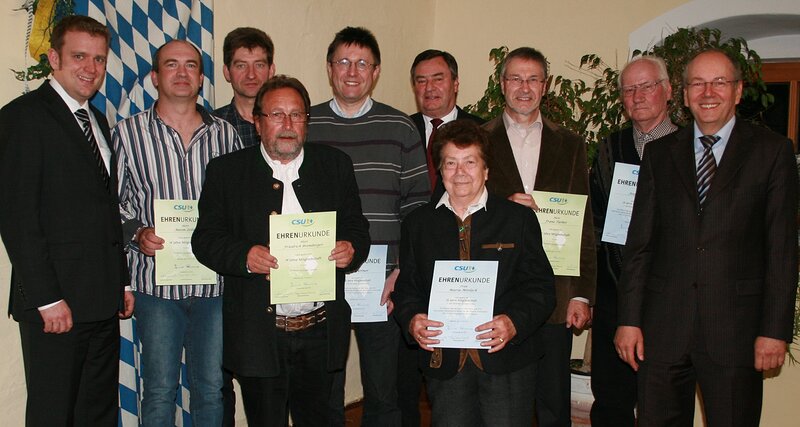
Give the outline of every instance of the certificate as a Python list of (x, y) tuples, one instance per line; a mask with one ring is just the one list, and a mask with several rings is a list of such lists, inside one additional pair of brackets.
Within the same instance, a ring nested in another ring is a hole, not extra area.
[(156, 285), (187, 285), (210, 284), (216, 283), (216, 273), (198, 262), (192, 251), (191, 244), (191, 237), (197, 223), (198, 215), (197, 200), (190, 200), (163, 199), (154, 201), (154, 228), (157, 235), (165, 240), (164, 248), (155, 252), (155, 265)]
[(536, 214), (542, 230), (542, 244), (555, 275), (566, 276), (580, 276), (580, 254), (584, 215), (588, 196), (575, 194), (538, 191), (532, 191), (532, 195), (537, 206)]
[(638, 180), (640, 166), (636, 165), (617, 162), (616, 161), (603, 230), (602, 241), (622, 245), (626, 244), (627, 233), (630, 222)]
[(475, 337), (480, 334), (474, 330), (477, 326), (492, 320), (493, 314), (498, 262), (494, 261), (435, 261), (428, 312), (428, 319), (443, 322), (442, 333), (435, 338), (441, 342), (431, 347), (489, 349), (479, 345), (482, 341)]
[(351, 320), (354, 323), (387, 321), (387, 307), (380, 305), (381, 296), (383, 291), (386, 275), (386, 269), (387, 245), (372, 245), (368, 257), (358, 270), (347, 275), (345, 282), (345, 297), (352, 310)]
[(327, 260), (335, 246), (336, 226), (336, 212), (276, 215), (269, 215), (269, 234), (270, 254), (277, 258), (278, 268), (270, 271), (270, 296), (272, 304), (281, 304), (326, 301), (335, 300), (335, 262)]

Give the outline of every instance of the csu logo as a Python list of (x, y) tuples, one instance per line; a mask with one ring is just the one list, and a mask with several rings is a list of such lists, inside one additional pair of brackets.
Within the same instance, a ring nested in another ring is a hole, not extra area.
[(295, 219), (291, 221), (291, 224), (294, 225), (309, 226), (313, 224), (314, 223), (313, 219), (309, 218), (304, 218), (300, 219)]
[(632, 174), (637, 176), (639, 175), (639, 171), (638, 169), (634, 169), (633, 171), (632, 169)]
[(550, 202), (555, 203), (559, 205), (563, 205), (567, 203), (567, 198), (557, 197), (554, 196), (549, 199)]
[(179, 204), (175, 204), (173, 207), (174, 210), (184, 212), (191, 212), (194, 210), (194, 206), (192, 205)]
[(475, 267), (471, 266), (460, 265), (456, 265), (455, 267), (454, 265), (454, 271), (464, 272), (469, 273), (471, 273), (475, 271)]

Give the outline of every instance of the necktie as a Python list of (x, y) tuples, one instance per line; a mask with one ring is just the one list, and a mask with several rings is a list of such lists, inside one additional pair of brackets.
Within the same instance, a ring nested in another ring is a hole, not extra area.
[(443, 122), (443, 120), (439, 118), (435, 118), (430, 121), (432, 125), (432, 131), (429, 137), (427, 147), (427, 161), (428, 171), (431, 187), (432, 193), (435, 188), (437, 180), (437, 172), (436, 167), (433, 163), (432, 154), (432, 144), (435, 135), (438, 128)]
[(712, 180), (716, 171), (717, 165), (712, 150), (713, 145), (721, 138), (715, 135), (705, 135), (699, 138), (704, 148), (703, 154), (697, 169), (697, 183), (699, 204), (702, 210)]
[(75, 111), (75, 115), (81, 122), (85, 136), (94, 156), (95, 162), (104, 184), (106, 190), (109, 190), (109, 175), (99, 149), (97, 142), (93, 133), (91, 123), (89, 119), (88, 112), (82, 108)]

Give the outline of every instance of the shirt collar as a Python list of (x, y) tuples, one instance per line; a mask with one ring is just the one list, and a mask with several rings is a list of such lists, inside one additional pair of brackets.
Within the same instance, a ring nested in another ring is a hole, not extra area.
[[(457, 108), (454, 106), (452, 110), (447, 114), (441, 117), (442, 123), (449, 123), (457, 118)], [(435, 118), (422, 114), (425, 123), (427, 127), (431, 126), (431, 121)]]
[(81, 104), (76, 100), (69, 95), (63, 87), (55, 78), (50, 79), (50, 83), (53, 88), (67, 105), (71, 112), (75, 113), (74, 112), (79, 109), (83, 108), (88, 112), (90, 111), (89, 104), (88, 100)]
[(299, 169), (303, 163), (304, 155), (304, 148), (301, 148), (300, 153), (292, 160), (285, 164), (282, 163), (278, 160), (272, 159), (267, 153), (263, 144), (259, 144), (261, 154), (269, 167), (273, 170), (273, 177), (286, 183), (287, 179), (289, 183), (290, 183), (299, 178)]
[[(724, 151), (736, 121), (736, 116), (734, 115), (725, 125), (714, 134), (720, 137), (719, 141), (713, 145), (716, 152), (717, 149)], [(694, 133), (694, 144), (696, 152), (704, 150), (702, 144), (699, 140), (700, 137), (704, 135), (700, 130), (695, 121), (693, 125)]]
[(504, 111), (502, 116), (506, 129), (512, 129), (521, 134), (524, 138), (533, 131), (536, 130), (541, 130), (543, 126), (542, 115), (540, 110), (536, 119), (531, 125), (527, 126), (518, 123), (514, 121), (512, 117), (505, 111)]
[(357, 112), (352, 115), (347, 115), (340, 107), (335, 98), (330, 101), (329, 105), (333, 112), (339, 116), (345, 118), (356, 118), (360, 117), (364, 115), (371, 109), (373, 105), (373, 100), (368, 95), (365, 101)]
[(666, 117), (663, 121), (656, 126), (649, 132), (643, 132), (639, 130), (636, 126), (632, 126), (633, 128), (634, 136), (637, 141), (649, 141), (657, 139), (671, 133), (677, 129), (677, 127), (671, 121), (669, 117)]
[[(468, 208), (465, 216), (461, 219), (463, 220), (471, 215), (476, 212), (482, 209), (486, 209), (486, 205), (488, 198), (488, 191), (484, 185), (483, 190), (481, 195), (475, 203), (471, 204)], [(449, 194), (445, 191), (436, 206), (436, 209), (443, 205), (453, 212), (454, 214), (458, 215), (450, 203)]]

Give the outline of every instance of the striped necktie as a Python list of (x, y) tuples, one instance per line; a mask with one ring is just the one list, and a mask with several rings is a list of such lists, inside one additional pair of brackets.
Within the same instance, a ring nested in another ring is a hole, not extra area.
[(109, 182), (110, 178), (105, 163), (102, 158), (97, 141), (92, 130), (92, 126), (88, 114), (88, 112), (82, 108), (75, 111), (75, 116), (79, 119), (82, 124), (84, 134), (91, 148), (95, 161), (97, 167), (103, 181), (106, 190), (109, 190)]
[(704, 148), (703, 154), (697, 169), (697, 184), (699, 204), (702, 210), (708, 191), (717, 168), (716, 160), (713, 154), (712, 147), (721, 138), (716, 135), (705, 135), (699, 138)]

